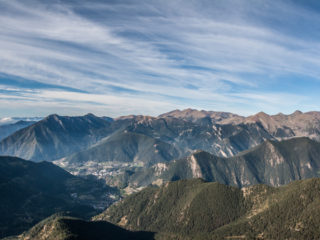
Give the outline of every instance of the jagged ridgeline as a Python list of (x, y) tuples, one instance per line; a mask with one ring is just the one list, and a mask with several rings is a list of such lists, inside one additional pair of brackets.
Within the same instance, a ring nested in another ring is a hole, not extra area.
[(150, 187), (128, 197), (122, 201), (112, 206), (103, 213), (94, 218), (94, 220), (106, 220), (130, 230), (156, 232), (156, 239), (286, 239), (320, 239), (320, 230), (318, 224), (320, 220), (320, 179), (311, 179), (293, 182), (285, 186), (276, 188), (265, 185), (257, 185), (241, 189), (217, 183), (205, 182), (199, 179), (184, 180), (168, 183), (161, 187)]
[[(103, 117), (98, 117), (91, 114), (78, 117), (51, 115), (38, 122), (12, 133), (7, 126), (8, 134), (13, 133), (0, 141), (0, 154), (5, 155), (11, 155), (34, 161), (41, 161), (46, 160), (50, 161), (60, 159), (81, 151), (87, 151), (81, 155), (97, 161), (137, 161), (142, 160), (139, 156), (139, 142), (141, 142), (141, 135), (151, 138), (155, 146), (150, 146), (147, 152), (154, 155), (154, 151), (159, 150), (158, 161), (165, 161), (176, 157), (177, 152), (180, 158), (186, 156), (195, 150), (200, 149), (221, 157), (229, 157), (258, 145), (268, 139), (282, 139), (305, 136), (319, 141), (320, 131), (320, 113), (314, 112), (302, 113), (298, 111), (290, 115), (279, 114), (270, 116), (264, 113), (260, 113), (246, 118), (230, 113), (221, 112), (201, 111), (187, 109), (182, 111), (177, 110), (172, 112), (163, 114), (158, 117), (140, 116), (127, 116), (114, 119)], [(133, 139), (125, 143), (124, 150), (117, 146), (121, 152), (130, 149), (124, 159), (119, 159), (117, 155), (103, 155), (101, 149), (105, 146), (125, 137), (128, 131), (137, 135), (129, 135)], [(157, 149), (158, 142), (161, 148), (171, 148), (172, 155), (161, 159), (161, 149)], [(13, 128), (19, 129), (21, 126)], [(108, 141), (108, 137), (113, 137)], [(172, 146), (163, 146), (167, 144)]]
[[(95, 175), (105, 180), (110, 184), (122, 188), (126, 187), (130, 189), (166, 181), (195, 177), (201, 177), (207, 180), (220, 182), (241, 187), (258, 183), (265, 183), (277, 186), (294, 180), (317, 176), (318, 168), (318, 163), (314, 156), (318, 153), (312, 150), (308, 152), (298, 146), (292, 148), (293, 155), (288, 151), (284, 153), (280, 151), (275, 141), (283, 141), (289, 138), (306, 137), (315, 140), (320, 140), (320, 113), (316, 112), (303, 113), (298, 111), (289, 115), (279, 114), (270, 116), (262, 112), (252, 116), (244, 117), (229, 113), (222, 112), (200, 111), (187, 109), (182, 111), (178, 110), (163, 114), (157, 117), (141, 116), (126, 116), (113, 119), (105, 117), (98, 117), (91, 114), (78, 117), (51, 115), (38, 122), (17, 131), (0, 141), (0, 154), (20, 157), (37, 162), (44, 160), (51, 161), (68, 171), (77, 175)], [(202, 157), (207, 154), (193, 153), (198, 150), (208, 152), (207, 157)], [(252, 151), (240, 156), (241, 151)], [(299, 156), (298, 160), (295, 155)]]
[[(276, 188), (269, 187), (284, 185), (296, 180), (319, 177), (320, 167), (320, 112), (303, 113), (298, 111), (289, 115), (279, 114), (271, 116), (261, 112), (248, 118), (229, 113), (200, 111), (188, 109), (183, 111), (178, 110), (155, 117), (143, 116), (127, 116), (114, 119), (95, 116), (91, 114), (78, 117), (51, 115), (36, 123), (30, 122), (4, 126), (5, 132), (0, 133), (0, 154), (22, 157), (32, 161), (26, 161), (11, 157), (1, 157), (0, 179), (1, 187), (0, 224), (1, 237), (20, 233), (44, 218), (56, 212), (65, 211), (87, 219), (101, 211), (119, 197), (119, 190), (106, 186), (105, 182), (123, 188), (126, 194), (147, 186), (164, 184), (161, 188), (149, 187), (113, 206), (95, 219), (107, 220), (133, 231), (156, 232), (155, 239), (221, 239), (225, 238), (304, 239), (320, 238), (317, 231), (319, 188), (317, 179), (295, 182), (284, 187)], [(59, 232), (63, 228), (62, 239), (67, 239), (67, 231), (75, 234), (73, 239), (84, 239), (82, 230), (91, 228), (97, 224), (68, 217), (60, 217), (58, 221), (49, 220), (25, 235), (26, 239), (44, 238), (45, 229), (53, 228)], [(85, 175), (86, 179), (72, 175), (51, 163), (42, 160), (52, 161), (75, 175)], [(97, 239), (108, 234), (97, 227)], [(87, 176), (91, 174), (97, 176), (101, 181)], [(261, 185), (251, 186), (260, 182), (269, 186)], [(212, 183), (201, 181), (196, 178), (201, 178)], [(54, 234), (51, 239), (56, 239), (58, 235)], [(183, 181), (181, 179), (196, 179)]]
[(290, 183), (291, 181), (310, 178), (319, 176), (320, 164), (320, 143), (305, 137), (300, 138), (296, 138), (280, 141), (273, 141), (269, 140), (252, 149), (243, 152), (233, 157), (227, 158), (218, 157), (203, 151), (198, 151), (187, 157), (167, 163), (156, 164), (150, 168), (141, 170), (121, 179), (118, 175), (120, 183), (122, 179), (122, 185), (134, 187), (144, 186), (182, 179), (201, 178), (208, 181), (217, 181), (225, 184), (242, 187), (260, 183), (268, 184), (272, 186), (278, 186)]

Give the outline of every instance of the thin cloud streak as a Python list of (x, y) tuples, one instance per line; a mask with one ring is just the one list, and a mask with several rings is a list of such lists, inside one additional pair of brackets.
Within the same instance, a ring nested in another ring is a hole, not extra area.
[[(124, 107), (126, 101), (131, 103), (132, 112), (142, 112), (144, 107), (137, 99), (142, 99), (150, 104), (146, 112), (159, 113), (163, 110), (192, 105), (201, 108), (213, 107), (215, 111), (235, 109), (239, 113), (252, 112), (261, 107), (276, 111), (281, 107), (287, 109), (293, 103), (303, 108), (308, 100), (300, 95), (282, 91), (266, 92), (264, 88), (274, 84), (275, 78), (281, 79), (292, 75), (319, 80), (320, 70), (320, 45), (317, 41), (303, 38), (276, 30), (269, 26), (255, 23), (256, 17), (249, 17), (247, 13), (260, 13), (263, 4), (252, 2), (252, 7), (242, 1), (241, 12), (226, 19), (230, 7), (220, 12), (221, 6), (210, 5), (207, 10), (197, 2), (189, 2), (182, 6), (182, 1), (151, 1), (138, 4), (128, 3), (119, 4), (99, 3), (71, 5), (65, 4), (52, 4), (46, 5), (37, 1), (31, 1), (27, 4), (13, 0), (5, 0), (0, 2), (7, 10), (0, 17), (0, 73), (14, 75), (48, 84), (58, 84), (65, 87), (73, 87), (90, 93), (81, 97), (92, 99), (84, 106), (98, 108), (105, 104), (106, 112), (115, 110), (107, 103), (110, 99), (100, 98), (101, 95), (113, 95), (112, 103)], [(279, 13), (288, 6), (288, 18), (299, 14), (305, 21), (320, 22), (320, 16), (303, 9), (304, 15), (295, 7), (284, 1), (279, 3)], [(78, 103), (76, 94), (65, 92), (60, 98), (48, 97), (45, 102), (63, 100), (71, 104)], [(101, 15), (106, 10), (110, 16), (93, 18), (90, 14), (85, 15), (86, 9)], [(35, 91), (26, 99), (45, 99), (43, 95)], [(275, 13), (269, 11), (266, 18), (276, 18)], [(49, 90), (44, 93), (50, 96), (57, 92)], [(279, 101), (287, 103), (271, 107)], [(297, 101), (282, 101), (288, 97)], [(273, 5), (267, 0), (269, 10)], [(268, 99), (276, 96), (275, 101)], [(210, 15), (210, 10), (217, 15)], [(187, 86), (195, 86), (194, 90)], [(128, 112), (123, 107), (121, 111)], [(160, 101), (166, 103), (161, 106)], [(246, 104), (239, 105), (240, 101)]]

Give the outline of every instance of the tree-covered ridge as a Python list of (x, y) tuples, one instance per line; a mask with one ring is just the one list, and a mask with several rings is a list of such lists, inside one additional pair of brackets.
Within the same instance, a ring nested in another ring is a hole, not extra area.
[(205, 182), (199, 179), (184, 180), (168, 183), (159, 188), (152, 187), (135, 194), (112, 206), (103, 213), (93, 219), (98, 220), (106, 220), (132, 230), (139, 230), (157, 232), (156, 239), (316, 239), (320, 238), (320, 231), (317, 223), (320, 221), (320, 179), (316, 178), (300, 181), (296, 181), (285, 186), (276, 188), (264, 185), (257, 185), (240, 189), (217, 183)]
[(104, 221), (86, 221), (76, 218), (59, 214), (56, 214), (52, 216), (45, 219), (33, 227), (29, 230), (18, 236), (5, 238), (8, 240), (31, 240), (29, 239), (38, 240), (90, 240), (103, 240), (107, 239), (128, 240), (150, 240), (154, 239), (154, 233), (148, 232), (139, 232), (129, 231), (108, 222)]

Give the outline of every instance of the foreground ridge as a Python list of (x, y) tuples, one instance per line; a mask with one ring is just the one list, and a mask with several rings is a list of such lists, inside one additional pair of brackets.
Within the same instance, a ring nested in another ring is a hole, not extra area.
[(320, 220), (320, 179), (315, 178), (301, 181), (296, 181), (282, 187), (276, 188), (265, 185), (257, 185), (241, 189), (217, 183), (206, 182), (200, 179), (184, 180), (168, 183), (159, 188), (148, 188), (136, 194), (130, 196), (119, 203), (112, 206), (103, 213), (93, 219), (98, 220), (106, 220), (132, 230), (150, 231), (160, 233), (159, 239), (171, 239), (163, 236), (170, 236), (175, 235), (177, 239), (298, 239), (319, 239), (320, 231), (317, 224)]
[(142, 239), (171, 240), (194, 239), (198, 240), (222, 239), (319, 239), (320, 235), (318, 224), (320, 220), (320, 179), (315, 178), (306, 180), (296, 181), (285, 186), (276, 188), (265, 185), (256, 185), (241, 189), (213, 182), (206, 182), (201, 179), (183, 180), (167, 183), (160, 187), (149, 187), (138, 193), (134, 194), (115, 204), (102, 213), (95, 217), (90, 222), (64, 215), (63, 213), (54, 215), (44, 220), (19, 236), (6, 238), (13, 240), (41, 239), (56, 240), (81, 240), (88, 239), (92, 240), (113, 239)]
[(42, 239), (51, 240), (64, 240), (71, 239), (75, 240), (88, 239), (93, 240), (112, 239), (125, 240), (129, 239), (136, 240), (150, 240), (154, 239), (154, 233), (148, 232), (139, 232), (129, 231), (105, 221), (99, 221), (91, 222), (68, 216), (64, 216), (59, 214), (56, 214), (42, 221), (28, 231), (16, 237), (10, 237), (5, 240), (26, 240), (33, 239), (38, 240)]

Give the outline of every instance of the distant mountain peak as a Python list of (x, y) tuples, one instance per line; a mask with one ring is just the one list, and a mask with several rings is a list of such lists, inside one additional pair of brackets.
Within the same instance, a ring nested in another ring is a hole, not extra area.
[(155, 117), (154, 117), (146, 115), (128, 115), (126, 116), (121, 116), (115, 119), (116, 120), (124, 120), (129, 119), (139, 122), (143, 122), (153, 120), (157, 118)]
[(252, 116), (251, 117), (251, 118), (256, 120), (256, 119), (260, 120), (258, 119), (270, 119), (270, 115), (269, 115), (266, 113), (262, 111), (260, 111), (260, 112)]
[(186, 108), (188, 109), (181, 110), (177, 109), (167, 113), (162, 114), (157, 117), (162, 118), (176, 118), (197, 123), (209, 124), (214, 123), (221, 123), (225, 122), (227, 123), (236, 121), (240, 121), (244, 118), (240, 116), (232, 113), (226, 112), (210, 111), (193, 109), (191, 108)]
[(159, 115), (159, 117), (185, 117), (189, 115), (193, 115), (195, 117), (202, 117), (211, 113), (215, 113), (212, 111), (198, 110), (196, 109), (188, 108), (183, 110), (177, 109), (172, 111)]
[(249, 123), (253, 122), (254, 123), (259, 122), (265, 127), (263, 128), (269, 129), (273, 131), (277, 128), (277, 124), (270, 115), (266, 114), (266, 113), (261, 111), (261, 112), (258, 113), (254, 115), (250, 116), (246, 119), (246, 122), (250, 122)]
[(92, 113), (88, 113), (84, 116), (87, 117), (98, 117)]
[(296, 110), (295, 112), (290, 115), (300, 115), (304, 113), (299, 110)]
[(51, 114), (46, 117), (44, 118), (47, 119), (51, 119), (56, 120), (60, 118), (61, 117), (57, 114)]

